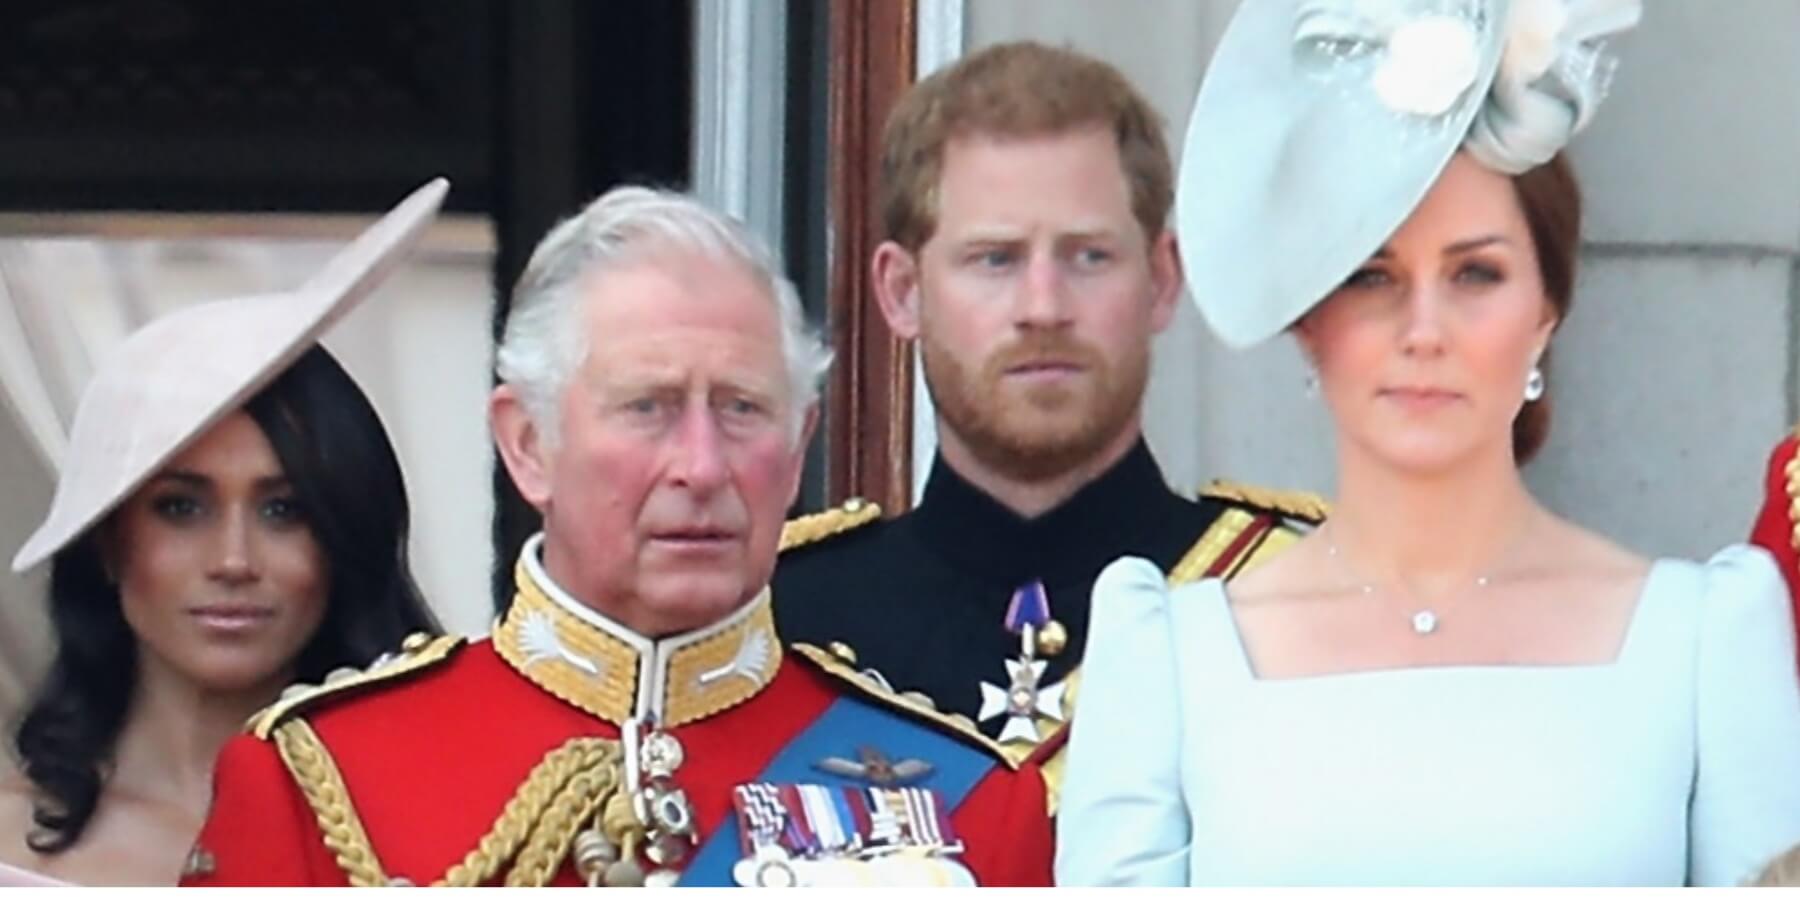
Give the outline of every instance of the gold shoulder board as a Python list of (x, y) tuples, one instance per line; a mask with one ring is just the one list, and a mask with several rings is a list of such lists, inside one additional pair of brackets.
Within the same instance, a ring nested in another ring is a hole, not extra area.
[(1309, 492), (1276, 490), (1216, 480), (1200, 492), (1201, 497), (1224, 501), (1229, 504), (1167, 575), (1171, 584), (1181, 584), (1209, 577), (1231, 578), (1265, 561), (1290, 546), (1312, 526), (1324, 521), (1330, 506), (1321, 496)]
[(837, 645), (835, 654), (810, 644), (798, 643), (790, 647), (795, 653), (832, 679), (858, 695), (950, 734), (989, 752), (1008, 769), (1017, 770), (1019, 763), (1000, 744), (981, 732), (966, 716), (939, 711), (929, 699), (915, 692), (897, 693), (882, 677), (870, 670), (858, 670), (844, 659), (853, 655), (846, 646)]
[(1329, 503), (1321, 496), (1311, 492), (1272, 489), (1216, 479), (1200, 491), (1200, 496), (1258, 508), (1310, 524), (1319, 524), (1329, 515)]
[[(1790, 545), (1800, 553), (1800, 446), (1797, 446), (1785, 465), (1786, 489), (1789, 501), (1788, 516), (1790, 527)], [(1800, 441), (1800, 426), (1796, 426), (1789, 439)]]
[(466, 640), (460, 636), (432, 637), (423, 633), (416, 633), (406, 638), (399, 653), (385, 655), (366, 669), (340, 668), (328, 674), (322, 685), (298, 683), (285, 688), (280, 699), (251, 718), (246, 730), (263, 740), (268, 740), (278, 725), (305, 709), (313, 707), (330, 698), (356, 693), (371, 686), (432, 668), (447, 660)]
[(780, 552), (811, 544), (879, 520), (882, 514), (879, 505), (860, 498), (850, 498), (840, 506), (787, 521), (783, 527), (779, 542)]

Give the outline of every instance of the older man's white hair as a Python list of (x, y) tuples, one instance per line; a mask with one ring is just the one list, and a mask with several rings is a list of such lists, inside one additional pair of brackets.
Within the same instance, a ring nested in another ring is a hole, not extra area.
[(678, 250), (741, 265), (765, 288), (780, 316), (782, 349), (791, 401), (790, 440), (797, 439), (808, 409), (816, 402), (833, 354), (805, 320), (797, 290), (781, 271), (767, 245), (742, 225), (685, 194), (636, 186), (615, 187), (551, 230), (536, 248), (513, 292), (512, 306), (497, 353), (497, 375), (515, 388), (546, 440), (555, 443), (559, 429), (557, 399), (588, 355), (587, 336), (581, 317), (583, 284), (598, 273), (638, 263), (646, 255)]

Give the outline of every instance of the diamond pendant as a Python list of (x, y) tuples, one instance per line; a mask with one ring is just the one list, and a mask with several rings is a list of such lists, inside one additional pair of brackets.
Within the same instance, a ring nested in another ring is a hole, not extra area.
[(1434, 633), (1438, 625), (1438, 619), (1435, 613), (1430, 610), (1421, 610), (1413, 615), (1411, 621), (1412, 627), (1416, 634), (1426, 636)]

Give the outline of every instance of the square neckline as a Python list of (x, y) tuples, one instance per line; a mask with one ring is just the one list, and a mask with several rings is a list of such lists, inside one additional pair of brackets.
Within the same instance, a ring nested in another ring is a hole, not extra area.
[(1600, 673), (1618, 670), (1633, 655), (1644, 627), (1642, 623), (1653, 586), (1672, 561), (1665, 557), (1653, 558), (1642, 580), (1619, 649), (1611, 659), (1593, 662), (1561, 664), (1455, 663), (1398, 666), (1344, 670), (1286, 677), (1264, 677), (1253, 664), (1235, 613), (1226, 581), (1215, 577), (1206, 581), (1214, 583), (1218, 609), (1216, 614), (1223, 617), (1227, 640), (1231, 647), (1237, 672), (1250, 683), (1260, 685), (1319, 683), (1343, 679), (1392, 677), (1418, 673), (1437, 673), (1442, 674), (1480, 672), (1531, 673), (1591, 672)]

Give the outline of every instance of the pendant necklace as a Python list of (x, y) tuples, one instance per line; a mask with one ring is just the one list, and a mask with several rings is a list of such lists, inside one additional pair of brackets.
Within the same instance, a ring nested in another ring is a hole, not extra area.
[[(1410, 625), (1415, 634), (1422, 637), (1427, 637), (1436, 633), (1440, 623), (1440, 618), (1437, 608), (1442, 604), (1425, 604), (1417, 607), (1410, 617)], [(1342, 556), (1335, 542), (1327, 543), (1327, 553), (1356, 584), (1357, 591), (1364, 597), (1373, 597), (1376, 589), (1374, 584), (1363, 579)], [(1490, 577), (1484, 574), (1476, 577), (1473, 582), (1473, 587), (1479, 591), (1486, 588), (1490, 583)]]

